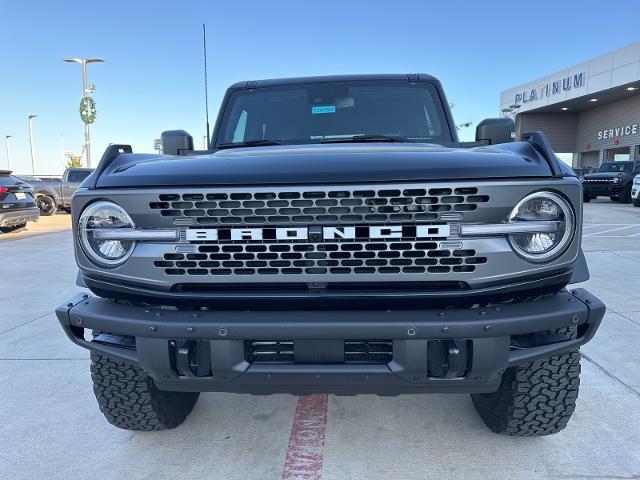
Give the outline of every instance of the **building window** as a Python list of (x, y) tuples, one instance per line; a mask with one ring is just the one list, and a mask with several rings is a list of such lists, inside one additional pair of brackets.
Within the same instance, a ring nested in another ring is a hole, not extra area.
[(630, 161), (630, 147), (620, 147), (618, 148), (610, 149), (606, 151), (606, 157), (605, 157), (607, 161)]
[(572, 166), (573, 162), (573, 153), (556, 153), (556, 156), (569, 166)]
[(581, 152), (580, 157), (579, 168), (588, 169), (594, 169), (598, 168), (599, 164), (599, 151), (589, 151), (587, 152)]

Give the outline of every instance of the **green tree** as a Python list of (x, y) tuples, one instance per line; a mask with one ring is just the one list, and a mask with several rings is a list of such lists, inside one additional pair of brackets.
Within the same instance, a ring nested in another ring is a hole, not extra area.
[[(460, 129), (471, 127), (469, 126), (473, 125), (473, 122), (469, 121), (458, 124), (455, 125), (455, 126), (457, 130), (462, 130)], [(451, 110), (453, 110), (455, 106), (455, 103), (451, 102), (449, 102), (449, 106)]]
[(75, 155), (72, 153), (66, 153), (66, 155), (68, 159), (66, 166), (66, 168), (77, 168), (82, 166), (82, 157), (80, 156)]

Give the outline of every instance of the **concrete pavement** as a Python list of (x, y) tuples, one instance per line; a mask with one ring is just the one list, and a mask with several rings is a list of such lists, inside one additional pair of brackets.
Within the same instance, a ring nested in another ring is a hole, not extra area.
[[(256, 397), (230, 394), (204, 394), (183, 426), (168, 432), (138, 433), (118, 430), (105, 422), (92, 395), (87, 352), (71, 344), (62, 333), (52, 312), (54, 307), (77, 291), (71, 236), (69, 231), (0, 241), (0, 422), (0, 479), (150, 478), (277, 479), (282, 476), (297, 399), (286, 395)], [(605, 301), (609, 309), (601, 329), (593, 341), (584, 348), (582, 384), (577, 409), (567, 429), (555, 436), (533, 439), (496, 436), (485, 428), (466, 395), (411, 395), (389, 398), (370, 396), (344, 397), (329, 396), (321, 475), (322, 479), (640, 479), (640, 296), (640, 236), (589, 235), (599, 224), (634, 225), (640, 223), (640, 209), (602, 201), (586, 204), (586, 225), (584, 245), (593, 278), (584, 285)]]

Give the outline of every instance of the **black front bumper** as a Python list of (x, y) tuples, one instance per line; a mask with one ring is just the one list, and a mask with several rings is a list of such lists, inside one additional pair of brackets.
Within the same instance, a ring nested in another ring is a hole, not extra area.
[(40, 210), (36, 207), (31, 208), (26, 208), (15, 210), (6, 210), (4, 211), (0, 210), (0, 227), (9, 227), (26, 223), (29, 221), (38, 221), (40, 214)]
[(583, 194), (587, 196), (595, 197), (600, 196), (620, 196), (625, 187), (619, 184), (589, 184), (583, 183)]
[[(111, 300), (81, 294), (55, 311), (65, 332), (74, 343), (101, 354), (137, 365), (149, 373), (160, 389), (183, 391), (214, 391), (248, 393), (283, 393), (306, 394), (322, 392), (344, 394), (366, 393), (387, 394), (427, 392), (495, 392), (505, 368), (577, 349), (592, 338), (605, 313), (605, 307), (598, 299), (582, 289), (545, 296), (539, 300), (485, 308), (440, 310), (432, 309), (239, 311), (235, 310), (165, 310), (117, 303)], [(307, 348), (326, 339), (329, 346), (338, 341), (388, 339), (393, 343), (392, 360), (383, 364), (352, 364), (323, 362), (321, 351), (317, 361), (281, 363), (252, 363), (247, 354), (247, 343), (252, 340), (291, 341)], [(540, 337), (542, 341), (535, 344), (514, 347), (514, 338), (536, 332), (554, 331), (569, 326), (577, 326), (578, 338)], [(455, 375), (434, 376), (432, 372), (442, 371), (442, 357), (434, 346), (451, 345), (454, 357), (445, 357), (445, 363), (457, 364)], [(202, 360), (209, 366), (203, 372), (193, 366)], [(91, 330), (109, 333), (96, 338), (91, 337)], [(463, 346), (465, 357), (460, 359), (458, 346)]]

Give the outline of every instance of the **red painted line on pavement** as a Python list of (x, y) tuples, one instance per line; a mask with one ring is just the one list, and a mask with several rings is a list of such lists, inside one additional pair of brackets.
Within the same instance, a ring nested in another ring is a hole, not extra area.
[(321, 470), (323, 462), (323, 452), (326, 428), (328, 395), (299, 396), (290, 436), (288, 448), (282, 476), (282, 480), (321, 480)]

